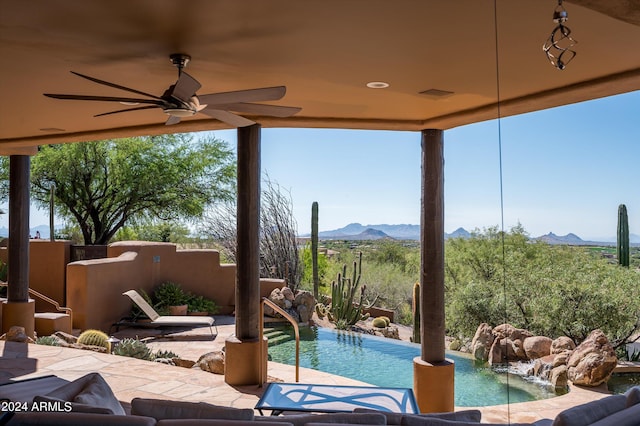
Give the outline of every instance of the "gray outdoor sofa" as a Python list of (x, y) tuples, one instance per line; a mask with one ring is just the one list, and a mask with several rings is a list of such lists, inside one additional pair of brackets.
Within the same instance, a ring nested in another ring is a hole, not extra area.
[[(32, 401), (44, 407), (62, 407), (64, 412), (50, 412), (40, 411), (5, 413), (0, 419), (0, 425), (80, 425), (117, 426), (122, 425), (159, 426), (186, 425), (215, 426), (219, 425), (238, 426), (343, 426), (356, 424), (365, 425), (448, 426), (473, 426), (481, 423), (481, 413), (477, 410), (467, 410), (449, 413), (429, 414), (398, 414), (365, 409), (357, 409), (349, 413), (331, 413), (319, 414), (311, 413), (277, 416), (256, 416), (254, 410), (219, 406), (207, 403), (138, 398), (131, 400), (130, 415), (126, 412), (104, 380), (98, 373), (91, 373), (45, 394), (34, 397)], [(532, 426), (640, 426), (640, 386), (636, 386), (623, 395), (614, 395), (565, 410), (554, 419), (546, 419), (526, 424)]]

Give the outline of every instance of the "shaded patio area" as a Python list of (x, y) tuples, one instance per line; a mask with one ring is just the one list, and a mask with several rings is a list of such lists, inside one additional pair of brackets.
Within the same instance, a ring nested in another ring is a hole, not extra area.
[[(224, 376), (205, 372), (197, 368), (188, 369), (125, 357), (67, 348), (0, 341), (0, 384), (14, 378), (19, 380), (53, 374), (67, 380), (74, 380), (90, 372), (100, 372), (126, 410), (134, 397), (165, 399), (196, 402), (200, 401), (229, 407), (253, 409), (265, 389), (254, 385), (246, 386), (231, 386), (224, 382)], [(568, 394), (546, 400), (480, 408), (484, 422), (529, 422), (544, 418), (552, 418), (566, 408), (607, 396), (606, 388), (588, 389), (572, 387)], [(155, 350), (160, 349), (173, 350), (183, 358), (195, 360), (204, 353), (223, 349), (225, 340), (235, 331), (234, 318), (229, 316), (217, 316), (219, 335), (213, 340), (206, 338), (209, 332), (207, 327), (176, 333), (149, 343)], [(302, 367), (299, 381), (303, 383), (337, 385), (367, 385), (354, 380)], [(269, 379), (293, 383), (295, 376), (294, 367), (269, 361), (268, 370)], [(145, 336), (159, 331), (128, 328), (114, 334), (119, 338)]]

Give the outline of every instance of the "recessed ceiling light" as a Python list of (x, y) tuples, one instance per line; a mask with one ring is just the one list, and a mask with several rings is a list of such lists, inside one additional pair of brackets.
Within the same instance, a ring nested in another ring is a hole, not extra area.
[(380, 81), (375, 81), (371, 82), (369, 82), (365, 85), (369, 88), (378, 89), (388, 88), (390, 86), (389, 83), (384, 82)]
[(131, 106), (135, 106), (140, 104), (137, 102), (131, 102), (121, 101), (118, 103), (121, 103), (122, 105)]

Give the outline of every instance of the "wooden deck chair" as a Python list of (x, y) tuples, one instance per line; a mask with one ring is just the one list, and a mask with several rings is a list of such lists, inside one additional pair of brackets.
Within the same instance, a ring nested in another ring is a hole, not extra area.
[(137, 291), (133, 290), (129, 290), (122, 294), (127, 296), (148, 316), (151, 321), (150, 323), (140, 323), (137, 325), (148, 327), (184, 327), (209, 326), (212, 337), (214, 335), (212, 326), (216, 327), (216, 335), (218, 334), (217, 325), (215, 325), (215, 318), (208, 316), (162, 316), (157, 313)]

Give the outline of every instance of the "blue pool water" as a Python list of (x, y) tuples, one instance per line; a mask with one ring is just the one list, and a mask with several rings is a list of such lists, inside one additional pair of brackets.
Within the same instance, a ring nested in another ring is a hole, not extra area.
[[(390, 387), (413, 387), (413, 358), (420, 356), (420, 345), (402, 341), (361, 334), (314, 327), (305, 327), (300, 329), (300, 366), (339, 375), (379, 386)], [(498, 374), (487, 367), (477, 365), (474, 360), (448, 351), (446, 357), (455, 361), (455, 406), (485, 406), (528, 401), (552, 397), (556, 395), (547, 385), (529, 382), (514, 374)], [(269, 355), (273, 361), (285, 364), (295, 365), (295, 339), (269, 347)], [(282, 329), (293, 335), (292, 329)]]

